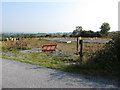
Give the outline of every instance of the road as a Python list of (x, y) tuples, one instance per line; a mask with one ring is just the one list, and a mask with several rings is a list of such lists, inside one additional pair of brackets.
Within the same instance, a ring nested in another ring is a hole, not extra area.
[[(63, 42), (72, 41), (73, 42), (74, 41), (78, 41), (75, 39), (66, 39), (60, 38), (62, 39), (58, 38), (44, 38), (46, 39), (41, 39), (44, 40), (55, 41), (59, 42)], [(83, 40), (83, 42), (90, 43), (90, 42), (95, 43), (108, 43), (110, 41), (108, 40), (96, 40), (86, 39), (88, 40)]]
[(118, 87), (118, 83), (114, 81), (110, 80), (108, 80), (98, 77), (92, 77), (84, 75), (70, 73), (56, 70), (43, 67), (37, 65), (33, 65), (25, 63), (18, 62), (18, 61), (2, 59), (0, 62), (2, 62), (2, 88), (96, 88), (100, 87), (104, 88), (105, 87), (110, 88), (114, 88)]

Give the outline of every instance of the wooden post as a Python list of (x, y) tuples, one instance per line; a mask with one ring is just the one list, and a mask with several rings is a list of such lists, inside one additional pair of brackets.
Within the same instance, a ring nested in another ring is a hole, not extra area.
[(76, 49), (77, 52), (75, 53), (78, 53), (78, 47), (79, 41), (77, 36), (77, 40)]
[(83, 40), (79, 40), (80, 48), (80, 54), (79, 52), (80, 56), (80, 64), (82, 64), (82, 59), (83, 55), (82, 50), (83, 52)]

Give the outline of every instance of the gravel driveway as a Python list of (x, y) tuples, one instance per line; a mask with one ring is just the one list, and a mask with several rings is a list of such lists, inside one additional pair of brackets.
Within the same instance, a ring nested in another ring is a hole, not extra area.
[(84, 75), (74, 74), (66, 72), (56, 70), (43, 67), (37, 65), (33, 65), (25, 63), (18, 62), (18, 61), (2, 59), (0, 62), (2, 62), (2, 88), (97, 88), (101, 87), (103, 88), (105, 87), (110, 88), (114, 88), (118, 87), (118, 83), (114, 81), (108, 80), (98, 77), (92, 77)]

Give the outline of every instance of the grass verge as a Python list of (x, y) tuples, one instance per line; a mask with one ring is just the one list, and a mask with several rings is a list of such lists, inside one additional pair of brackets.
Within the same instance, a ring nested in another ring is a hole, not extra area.
[[(96, 64), (97, 65), (87, 64), (79, 65), (79, 63), (78, 65), (79, 59), (66, 58), (65, 56), (65, 58), (58, 56), (60, 57), (56, 56), (52, 56), (52, 53), (37, 53), (23, 54), (17, 51), (13, 51), (10, 53), (9, 51), (9, 54), (4, 54), (3, 53), (2, 58), (6, 59), (19, 61), (25, 63), (33, 64), (34, 65), (38, 65), (53, 69), (61, 70), (66, 72), (70, 72), (80, 74), (84, 74), (94, 76), (101, 76), (103, 77), (112, 79), (116, 80), (119, 78), (118, 74), (119, 76), (118, 72), (114, 71), (110, 72), (106, 72), (101, 69), (103, 68), (100, 68), (100, 66)], [(76, 63), (78, 64), (74, 64), (75, 63)]]

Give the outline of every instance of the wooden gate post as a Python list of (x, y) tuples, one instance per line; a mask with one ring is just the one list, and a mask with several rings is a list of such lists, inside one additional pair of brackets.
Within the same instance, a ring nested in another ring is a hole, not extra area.
[(77, 36), (77, 40), (76, 49), (76, 53), (78, 53), (78, 48), (79, 40)]
[(82, 64), (82, 59), (83, 55), (82, 50), (83, 52), (83, 40), (79, 40), (80, 48), (80, 53), (79, 51), (80, 59), (80, 64)]

